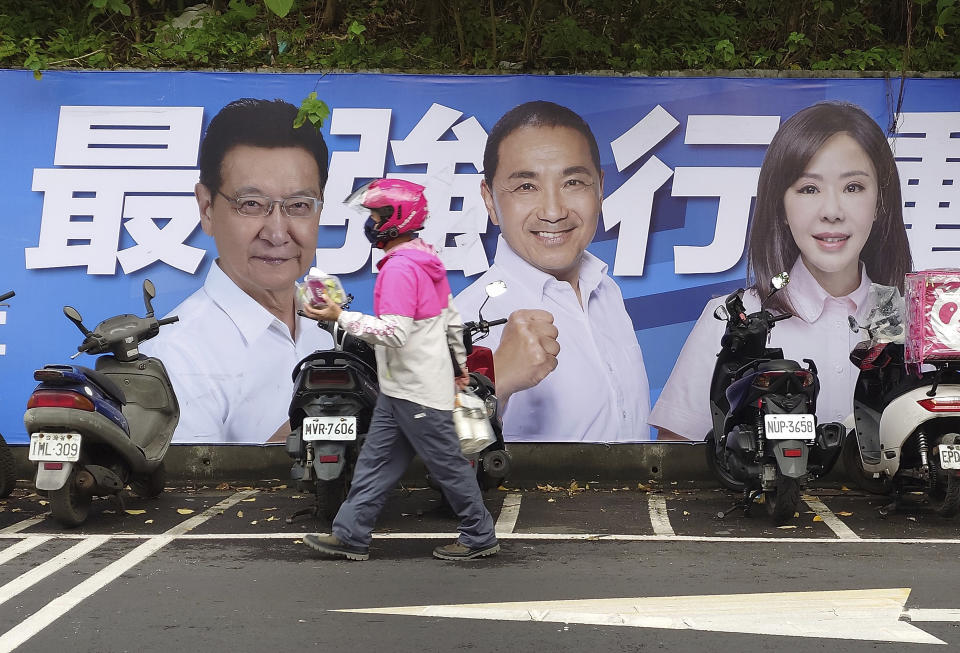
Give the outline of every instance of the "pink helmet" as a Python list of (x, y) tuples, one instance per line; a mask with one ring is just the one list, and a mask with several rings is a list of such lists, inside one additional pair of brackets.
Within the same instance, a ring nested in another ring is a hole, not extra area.
[(399, 179), (376, 179), (355, 191), (344, 201), (348, 206), (362, 212), (375, 212), (385, 219), (376, 227), (368, 225), (368, 234), (376, 237), (372, 239), (379, 247), (403, 234), (421, 230), (428, 215), (427, 201), (424, 194), (424, 187), (414, 183)]

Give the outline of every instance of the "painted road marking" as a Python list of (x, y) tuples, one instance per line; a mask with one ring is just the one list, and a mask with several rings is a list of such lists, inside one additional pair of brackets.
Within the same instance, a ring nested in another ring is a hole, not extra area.
[[(640, 542), (708, 542), (818, 544), (859, 543), (909, 545), (941, 544), (950, 545), (960, 545), (960, 538), (871, 538), (867, 540), (841, 540), (835, 537), (807, 537), (773, 536), (751, 537), (677, 535), (669, 536), (599, 533), (545, 533), (522, 532), (502, 534), (502, 539), (521, 541), (549, 541), (564, 542), (587, 541)], [(226, 539), (249, 540), (269, 540), (300, 539), (310, 533), (318, 533), (318, 531), (299, 532), (251, 533), (205, 533), (201, 534), (187, 533), (171, 538), (181, 540), (221, 540)], [(441, 540), (458, 537), (459, 533), (455, 531), (410, 533), (406, 532), (373, 533), (373, 539)], [(86, 539), (89, 535), (70, 533), (31, 533), (30, 535), (16, 534), (0, 535), (0, 539), (24, 539), (28, 537), (42, 536), (59, 539)], [(115, 540), (148, 540), (158, 535), (125, 533), (110, 536)]]
[(673, 536), (675, 533), (670, 522), (666, 504), (666, 500), (664, 496), (651, 493), (648, 497), (648, 506), (651, 523), (655, 534), (659, 536)]
[(804, 496), (803, 500), (841, 540), (859, 540), (862, 539), (838, 517), (818, 498), (814, 496)]
[(501, 510), (495, 525), (495, 531), (498, 537), (505, 534), (513, 533), (519, 513), (522, 496), (520, 493), (509, 493), (504, 498)]
[(21, 521), (13, 524), (0, 530), (0, 534), (17, 533), (33, 526), (45, 520), (46, 516), (50, 513), (45, 513)]
[[(333, 610), (339, 612), (475, 619), (562, 623), (773, 635), (800, 637), (929, 644), (947, 644), (941, 640), (901, 619), (910, 588), (692, 596), (651, 597), (448, 605), (407, 606), (380, 608)], [(757, 606), (762, 606), (763, 618), (757, 619)]]
[(53, 537), (49, 535), (38, 536), (32, 535), (25, 538), (0, 551), (0, 565), (1, 565), (47, 541)]
[(915, 622), (960, 622), (960, 609), (926, 609), (914, 608), (904, 610), (903, 616), (910, 621)]
[(212, 517), (220, 514), (243, 499), (257, 493), (256, 489), (236, 493), (199, 514), (177, 525), (160, 535), (153, 536), (134, 549), (46, 605), (0, 636), (0, 653), (7, 653), (15, 649), (87, 598), (174, 540)]
[(0, 587), (0, 605), (39, 582), (48, 576), (62, 569), (79, 558), (102, 545), (109, 540), (111, 536), (101, 535), (95, 535), (86, 538), (60, 554), (33, 568), (11, 581)]

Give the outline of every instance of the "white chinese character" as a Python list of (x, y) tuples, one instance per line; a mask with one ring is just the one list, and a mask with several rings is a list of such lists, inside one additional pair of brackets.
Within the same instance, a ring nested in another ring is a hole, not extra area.
[[(32, 189), (44, 193), (38, 246), (25, 249), (27, 269), (86, 266), (88, 274), (115, 274), (118, 258), (125, 272), (132, 272), (159, 260), (193, 274), (206, 252), (183, 243), (200, 222), (192, 190), (198, 179), (196, 167), (203, 108), (199, 107), (61, 107), (54, 164), (69, 168), (35, 169)], [(125, 226), (137, 245), (118, 252), (122, 219), (129, 219)], [(154, 220), (166, 220), (166, 225), (161, 229)]]
[[(421, 174), (398, 174), (390, 176), (404, 179), (425, 186), (430, 215), (422, 236), (440, 251), (440, 256), (448, 270), (461, 270), (468, 276), (481, 273), (490, 267), (479, 236), (487, 231), (488, 217), (479, 190), (482, 173), (456, 172), (457, 164), (472, 164), (477, 171), (482, 170), (482, 161), (487, 135), (477, 120), (472, 117), (457, 123), (463, 112), (434, 103), (405, 139), (390, 141), (396, 165), (426, 164), (426, 172)], [(448, 131), (452, 131), (456, 140), (440, 140)], [(445, 246), (448, 234), (454, 234), (454, 246)]]
[[(756, 193), (760, 168), (756, 167), (679, 167), (675, 169), (672, 195), (676, 197), (719, 197), (713, 239), (706, 246), (674, 246), (675, 274), (690, 274), (722, 272), (734, 267), (742, 258), (746, 242), (751, 202)], [(768, 145), (777, 131), (780, 121), (778, 116), (714, 115), (689, 115), (684, 142), (688, 145)]]
[(321, 227), (334, 227), (346, 225), (343, 245), (335, 248), (318, 248), (316, 252), (317, 265), (327, 273), (336, 274), (346, 274), (361, 269), (370, 257), (371, 246), (364, 234), (363, 227), (367, 217), (344, 205), (343, 201), (353, 191), (355, 180), (380, 178), (384, 174), (391, 113), (391, 109), (371, 109), (350, 108), (333, 110), (329, 131), (333, 135), (360, 135), (359, 148), (355, 151), (333, 151), (331, 158), (328, 180), (324, 192), (325, 201), (320, 220)]
[(935, 113), (903, 113), (896, 132), (890, 140), (900, 175), (904, 220), (907, 225), (914, 269), (925, 269), (957, 266), (960, 262), (960, 138), (951, 135), (960, 132), (960, 112), (939, 112)]
[[(6, 325), (7, 317), (7, 312), (3, 310), (0, 310), (0, 326)], [(0, 356), (6, 355), (6, 343), (0, 343)]]
[[(672, 170), (657, 157), (652, 156), (625, 182), (612, 194), (604, 199), (602, 204), (604, 229), (609, 230), (620, 224), (613, 274), (619, 276), (643, 276), (654, 193), (673, 175)], [(659, 104), (629, 130), (612, 142), (611, 145), (618, 171), (622, 171), (645, 155), (650, 149), (665, 138), (680, 124)]]
[[(200, 221), (192, 190), (198, 179), (197, 170), (157, 170), (35, 169), (32, 190), (45, 192), (38, 246), (25, 249), (26, 269), (86, 266), (89, 274), (115, 274), (119, 254), (126, 271), (133, 271), (143, 261), (161, 259), (187, 272), (195, 272), (204, 251), (183, 245), (182, 241)], [(165, 228), (145, 229), (137, 218), (143, 218), (142, 207), (152, 202), (163, 203), (165, 207), (177, 212), (146, 216), (170, 219)], [(139, 244), (118, 254), (120, 231), (125, 201), (134, 209), (125, 213), (132, 218), (130, 233)], [(163, 197), (170, 193), (183, 193), (183, 197)], [(144, 197), (128, 196), (127, 193), (143, 193)], [(182, 233), (184, 238), (171, 245)]]

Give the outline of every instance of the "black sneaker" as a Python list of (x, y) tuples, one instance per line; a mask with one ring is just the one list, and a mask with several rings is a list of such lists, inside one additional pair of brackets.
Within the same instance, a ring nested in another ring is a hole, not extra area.
[(369, 551), (368, 547), (352, 546), (342, 542), (335, 535), (327, 535), (309, 534), (303, 537), (304, 544), (317, 551), (332, 556), (343, 557), (349, 560), (364, 561), (369, 559)]
[(496, 554), (500, 549), (499, 543), (495, 541), (493, 544), (476, 548), (469, 548), (458, 540), (451, 544), (439, 546), (433, 550), (433, 556), (443, 560), (471, 560), (476, 558), (490, 556)]

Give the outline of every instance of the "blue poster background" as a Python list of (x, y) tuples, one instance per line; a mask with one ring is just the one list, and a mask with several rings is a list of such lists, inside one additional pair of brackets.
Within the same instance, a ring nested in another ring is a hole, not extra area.
[[(142, 314), (141, 283), (149, 277), (158, 288), (157, 313), (163, 315), (200, 286), (213, 256), (213, 242), (197, 227), (185, 243), (209, 252), (193, 275), (159, 261), (128, 275), (117, 265), (114, 275), (92, 275), (83, 267), (26, 269), (25, 249), (38, 246), (44, 193), (32, 190), (34, 169), (53, 169), (60, 106), (138, 106), (203, 107), (203, 127), (223, 105), (239, 97), (282, 98), (296, 105), (312, 90), (332, 108), (391, 108), (390, 139), (404, 139), (435, 102), (475, 118), (487, 133), (502, 113), (525, 101), (543, 98), (569, 107), (584, 117), (597, 136), (608, 198), (653, 155), (669, 166), (760, 166), (765, 145), (716, 145), (693, 147), (684, 143), (684, 128), (690, 115), (787, 116), (825, 98), (859, 103), (884, 129), (890, 124), (899, 91), (899, 79), (851, 79), (640, 78), (567, 76), (437, 76), (358, 74), (278, 74), (178, 72), (47, 72), (38, 82), (29, 71), (0, 71), (0, 166), (4, 197), (0, 246), (0, 291), (16, 290), (0, 332), (6, 351), (0, 358), (0, 430), (10, 443), (27, 442), (21, 416), (34, 383), (31, 372), (46, 363), (63, 362), (75, 351), (81, 336), (61, 313), (64, 303), (78, 308), (90, 326), (111, 315), (124, 312)], [(672, 177), (655, 192), (643, 276), (617, 276), (645, 358), (654, 404), (687, 334), (708, 299), (742, 285), (745, 273), (745, 258), (726, 271), (707, 274), (675, 274), (673, 247), (706, 245), (715, 237), (718, 198), (672, 197)], [(619, 171), (610, 145), (658, 105), (681, 124), (637, 161)], [(903, 112), (960, 112), (960, 79), (908, 79), (903, 95)], [(340, 276), (356, 298), (355, 309), (370, 311), (373, 280), (368, 264), (360, 271)], [(605, 230), (602, 218), (590, 250), (613, 267), (620, 228)], [(359, 137), (329, 135), (329, 122), (323, 130), (332, 152), (355, 150)], [(321, 227), (320, 247), (336, 247), (343, 242), (344, 227)], [(421, 166), (397, 166), (388, 151), (385, 172), (391, 174), (424, 172)], [(482, 237), (488, 258), (492, 260), (498, 229), (491, 225)], [(449, 276), (455, 293), (475, 279), (455, 270)], [(119, 250), (136, 244), (125, 230), (120, 231)], [(470, 164), (460, 164), (457, 172), (480, 173)]]

